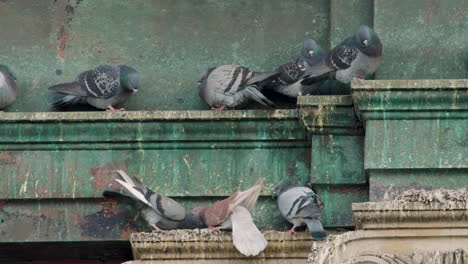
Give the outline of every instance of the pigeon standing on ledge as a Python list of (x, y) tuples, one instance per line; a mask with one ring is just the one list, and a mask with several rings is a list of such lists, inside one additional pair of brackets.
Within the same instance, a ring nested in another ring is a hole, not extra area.
[(241, 253), (247, 256), (253, 256), (257, 255), (266, 248), (267, 242), (263, 235), (256, 226), (253, 221), (250, 212), (254, 207), (256, 203), (263, 185), (263, 180), (261, 177), (252, 187), (244, 191), (236, 193), (225, 199), (217, 202), (208, 207), (199, 207), (192, 209), (193, 214), (199, 215), (206, 226), (215, 229), (232, 229), (233, 244), (239, 251)]
[(353, 80), (361, 82), (366, 75), (373, 74), (377, 70), (381, 63), (383, 50), (382, 44), (376, 33), (366, 25), (359, 25), (356, 30), (353, 36), (347, 38), (337, 46), (329, 52), (327, 56), (309, 70), (309, 74), (311, 77), (320, 76), (332, 72), (332, 77), (341, 82), (346, 84), (351, 82)]
[(246, 67), (235, 65), (221, 65), (223, 66), (213, 67), (208, 69), (199, 80), (199, 95), (209, 106), (216, 110), (233, 109), (241, 106), (251, 101), (256, 101), (256, 102), (266, 106), (275, 107), (274, 103), (265, 97), (261, 91), (261, 83), (277, 75), (277, 72), (267, 73), (254, 72)]
[(280, 73), (278, 77), (265, 86), (265, 87), (276, 91), (289, 97), (295, 98), (302, 95), (312, 94), (322, 85), (326, 78), (322, 80), (308, 79), (307, 73), (310, 68), (325, 58), (326, 54), (320, 46), (312, 39), (308, 39), (303, 42), (303, 47), (300, 52), (286, 63), (278, 67), (276, 71)]
[(12, 71), (10, 70), (8, 66), (4, 65), (0, 65), (0, 109), (4, 109), (5, 108), (15, 101), (17, 94), (17, 89), (16, 84), (15, 82), (16, 78)]
[(304, 187), (300, 187), (294, 184), (288, 179), (280, 182), (274, 187), (273, 197), (277, 199), (277, 204), (281, 214), (288, 221), (294, 225), (289, 232), (294, 233), (296, 227), (307, 225), (307, 227), (313, 239), (322, 240), (327, 236), (320, 220), (320, 217), (322, 213), (323, 205), (318, 197), (310, 188)]
[(80, 73), (74, 82), (60, 84), (49, 87), (51, 94), (52, 106), (57, 107), (64, 107), (75, 104), (82, 103), (86, 103), (100, 109), (108, 109), (112, 112), (124, 111), (126, 109), (115, 109), (113, 106), (125, 101), (131, 94), (137, 91), (140, 85), (140, 77), (138, 72), (134, 69), (125, 65), (114, 66), (106, 65), (102, 65), (97, 68)]

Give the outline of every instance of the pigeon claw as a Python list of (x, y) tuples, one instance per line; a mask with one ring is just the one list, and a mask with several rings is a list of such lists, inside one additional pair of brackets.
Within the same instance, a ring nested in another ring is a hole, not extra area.
[(110, 105), (109, 104), (107, 111), (109, 111), (113, 113), (122, 112), (127, 110), (124, 108), (117, 109)]
[(295, 234), (296, 233), (295, 230), (296, 227), (294, 225), (288, 232), (291, 234)]
[(226, 106), (222, 106), (217, 108), (213, 107), (210, 109), (217, 111), (221, 111), (226, 110)]
[(210, 231), (214, 232), (219, 231), (223, 228), (220, 226), (211, 226), (209, 227)]
[(159, 228), (154, 224), (150, 226), (154, 227), (153, 228), (153, 232), (164, 232), (166, 231)]
[(364, 80), (360, 78), (355, 77), (351, 80), (354, 82), (362, 85)]

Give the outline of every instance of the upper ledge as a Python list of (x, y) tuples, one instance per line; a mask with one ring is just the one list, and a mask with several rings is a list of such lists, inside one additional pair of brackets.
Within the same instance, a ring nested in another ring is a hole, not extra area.
[(155, 121), (160, 120), (167, 121), (190, 120), (245, 120), (268, 119), (298, 119), (298, 114), (296, 109), (284, 109), (280, 110), (228, 110), (224, 111), (204, 110), (167, 111), (128, 111), (116, 113), (112, 113), (104, 111), (88, 112), (0, 112), (0, 122), (14, 122), (19, 121), (42, 122), (64, 122), (87, 121)]
[(349, 95), (338, 95), (336, 96), (299, 96), (298, 98), (297, 105), (299, 106), (320, 105), (341, 106), (352, 106), (353, 104), (352, 97)]
[(468, 90), (468, 79), (437, 79), (435, 80), (367, 80), (362, 82), (362, 84), (357, 83), (353, 82), (351, 86), (353, 91), (373, 91), (371, 90), (380, 91), (402, 91), (425, 90)]

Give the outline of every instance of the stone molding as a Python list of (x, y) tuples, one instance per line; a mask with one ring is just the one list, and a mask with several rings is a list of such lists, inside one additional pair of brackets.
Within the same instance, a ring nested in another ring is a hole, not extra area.
[(268, 247), (256, 257), (248, 257), (244, 256), (237, 251), (232, 243), (231, 232), (213, 232), (207, 229), (199, 230), (174, 230), (166, 232), (156, 233), (133, 233), (130, 238), (134, 259), (141, 261), (136, 263), (278, 263), (304, 263), (306, 260), (313, 242), (308, 232), (300, 232), (293, 235), (287, 232), (269, 231), (264, 232), (265, 237), (268, 241)]

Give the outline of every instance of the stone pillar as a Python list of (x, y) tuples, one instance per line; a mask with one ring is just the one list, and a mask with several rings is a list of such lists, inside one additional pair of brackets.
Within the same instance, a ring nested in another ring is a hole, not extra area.
[(322, 218), (324, 223), (328, 227), (353, 226), (353, 221), (351, 211), (351, 203), (368, 201), (368, 188), (363, 166), (364, 148), (364, 133), (361, 122), (357, 118), (354, 110), (351, 96), (306, 96), (298, 98), (299, 118), (307, 130), (309, 139), (311, 143), (311, 162), (310, 181), (327, 207)]
[(361, 84), (353, 84), (353, 97), (354, 105), (365, 127), (364, 161), (364, 168), (369, 180), (369, 201), (377, 201), (393, 198), (406, 189), (427, 189), (442, 188), (453, 189), (468, 185), (468, 150), (467, 146), (468, 134), (468, 79), (458, 80), (387, 80), (365, 81)]

